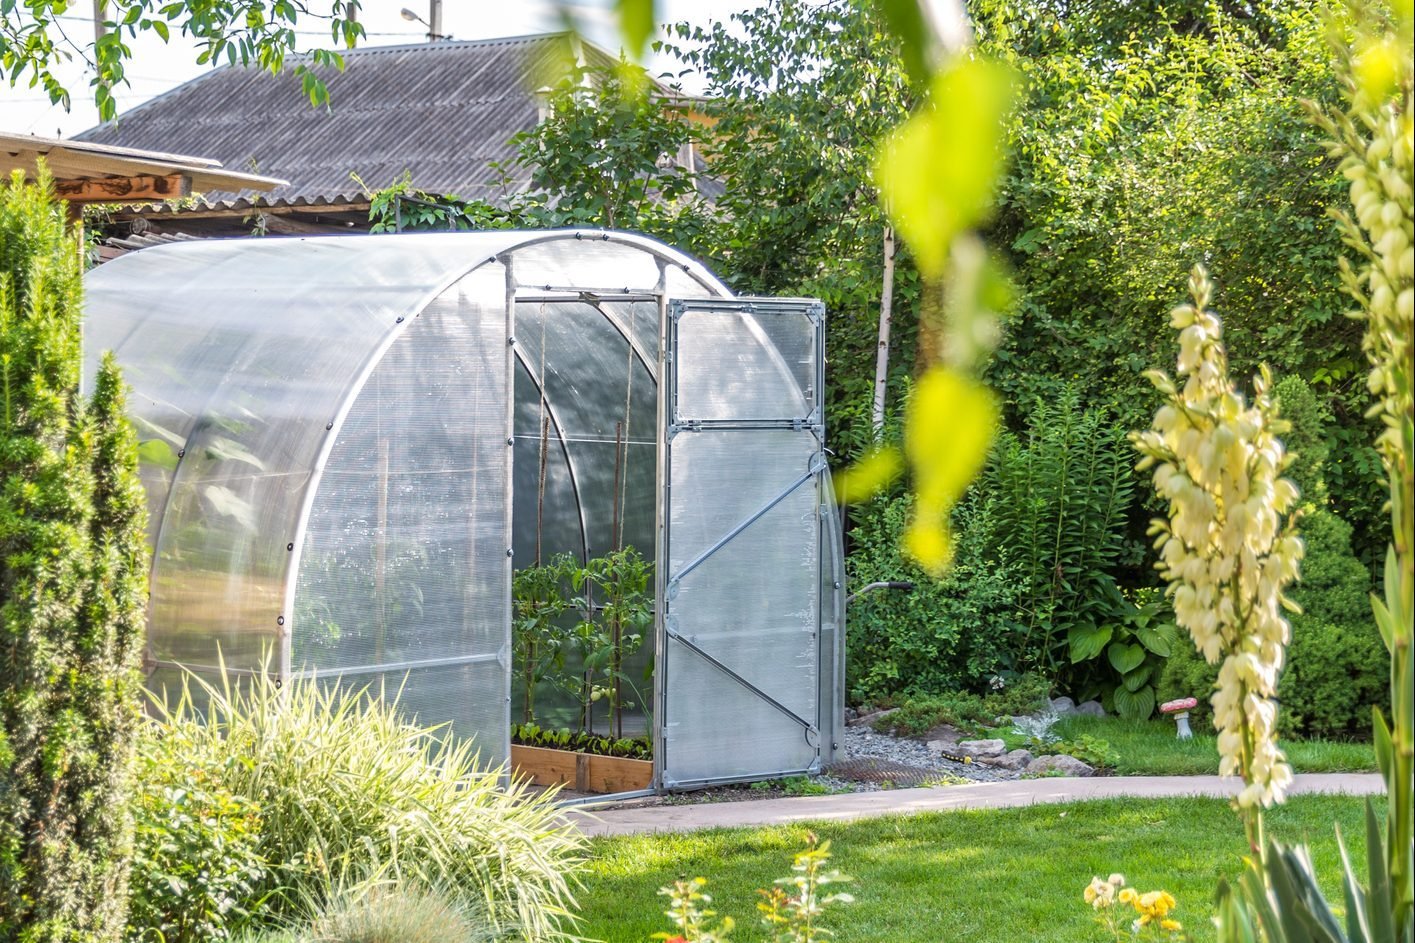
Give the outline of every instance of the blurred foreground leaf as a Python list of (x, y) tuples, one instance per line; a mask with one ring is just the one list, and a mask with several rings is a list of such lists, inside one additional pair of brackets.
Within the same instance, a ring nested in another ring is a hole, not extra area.
[(876, 182), (892, 220), (913, 251), (920, 271), (931, 280), (943, 275), (953, 238), (986, 218), (1003, 164), (1004, 121), (1014, 88), (1013, 73), (1007, 66), (981, 58), (958, 58), (933, 78), (928, 101), (885, 140), (875, 163)]
[(906, 453), (914, 475), (917, 498), (914, 517), (905, 538), (906, 550), (925, 568), (937, 574), (949, 566), (954, 551), (949, 518), (954, 506), (983, 465), (999, 422), (999, 406), (994, 394), (984, 384), (951, 370), (939, 368), (931, 370), (919, 381), (910, 400), (905, 423)]

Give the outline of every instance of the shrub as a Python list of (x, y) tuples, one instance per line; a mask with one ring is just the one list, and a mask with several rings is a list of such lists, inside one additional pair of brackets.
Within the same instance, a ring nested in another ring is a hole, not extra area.
[[(1308, 737), (1365, 738), (1370, 728), (1372, 705), (1386, 705), (1389, 659), (1376, 630), (1364, 614), (1369, 611), (1370, 574), (1350, 550), (1351, 527), (1327, 510), (1311, 510), (1299, 523), (1306, 547), (1301, 580), (1290, 593), (1304, 611), (1291, 616), (1291, 641), (1277, 691), (1282, 708), (1279, 717), (1284, 732)], [(1191, 695), (1205, 702), (1217, 677), (1217, 667), (1207, 665), (1191, 644), (1181, 640), (1162, 670), (1159, 696), (1162, 701)]]
[(1293, 460), (1286, 473), (1298, 486), (1304, 500), (1319, 506), (1326, 501), (1325, 467), (1331, 449), (1324, 437), (1333, 424), (1332, 412), (1302, 378), (1295, 375), (1284, 376), (1274, 385), (1273, 394), (1278, 403), (1281, 416), (1289, 422), (1292, 428), (1281, 438)]
[(1371, 574), (1352, 552), (1351, 543), (1352, 528), (1334, 513), (1324, 510), (1309, 510), (1299, 521), (1298, 526), (1306, 548), (1300, 579), (1289, 594), (1304, 610), (1297, 618), (1348, 625), (1363, 624), (1372, 631), (1370, 593), (1373, 589)]
[[(278, 682), (261, 672), (237, 689), (228, 680), (218, 687), (192, 678), (176, 704), (162, 707), (162, 734), (175, 754), (194, 757), (217, 786), (261, 808), (259, 853), (268, 864), (266, 880), (255, 889), (255, 900), (272, 893), (271, 906), (280, 913), (307, 912), (328, 902), (329, 889), (362, 881), (382, 869), (423, 887), (453, 888), (485, 908), (487, 923), (496, 931), (533, 940), (557, 938), (573, 904), (569, 873), (581, 862), (583, 838), (559, 816), (551, 795), (533, 793), (522, 783), (503, 789), (500, 772), (480, 769), (472, 744), (405, 720), (395, 704), (340, 685), (300, 684), (281, 692)], [(208, 701), (202, 720), (193, 705), (194, 695)]]
[(140, 741), (136, 796), (134, 806), (136, 829), (127, 938), (134, 943), (197, 943), (228, 940), (261, 908), (256, 889), (267, 883), (267, 872), (260, 854), (260, 820), (256, 803), (228, 791), (211, 775), (210, 767), (221, 758), (208, 756), (198, 757), (173, 750), (191, 745), (191, 738), (161, 736), (162, 728), (154, 724)]
[(1053, 402), (1038, 402), (1029, 418), (1025, 437), (1002, 436), (981, 485), (994, 499), (986, 556), (1015, 564), (1022, 629), (1013, 635), (1010, 658), (1017, 671), (1040, 670), (1063, 681), (1069, 663), (1068, 631), (1072, 626), (1097, 623), (1109, 613), (1107, 590), (1112, 588), (1124, 546), (1127, 513), (1132, 499), (1134, 478), (1121, 431), (1110, 423), (1104, 410), (1082, 410), (1076, 391), (1066, 390)]
[(128, 801), (140, 686), (136, 673), (145, 616), (147, 560), (143, 495), (137, 476), (137, 441), (124, 416), (124, 387), (111, 358), (104, 358), (89, 403), (81, 398), (81, 247), (41, 168), (38, 186), (26, 185), (21, 171), (0, 185), (0, 350), (3, 420), (0, 429), (0, 619), (5, 631), (0, 653), (0, 939), (76, 943), (117, 940), (123, 932), (132, 832)]
[(1388, 706), (1389, 678), (1389, 657), (1373, 624), (1330, 624), (1303, 618), (1294, 620), (1292, 639), (1288, 651), (1288, 664), (1279, 683), (1280, 721), (1284, 730), (1305, 736), (1339, 739), (1369, 739), (1373, 705)]
[(310, 918), (294, 921), (285, 928), (242, 938), (242, 943), (489, 943), (502, 938), (489, 928), (483, 914), (454, 892), (440, 893), (393, 881), (373, 880), (339, 890)]
[(1112, 770), (1120, 763), (1120, 754), (1104, 739), (1081, 733), (1075, 740), (1062, 740), (1046, 741), (1035, 739), (1030, 742), (1027, 748), (1038, 755), (1065, 755), (1073, 757), (1099, 770)]
[(859, 587), (874, 581), (909, 581), (916, 587), (910, 592), (877, 592), (857, 600), (847, 612), (848, 651), (847, 680), (853, 701), (867, 702), (895, 696), (916, 697), (982, 687), (993, 677), (1010, 673), (1011, 665), (1005, 654), (1009, 639), (1016, 631), (1016, 596), (1012, 571), (1004, 562), (987, 554), (981, 541), (990, 528), (991, 507), (982, 495), (972, 494), (961, 503), (954, 516), (958, 546), (953, 569), (941, 580), (929, 576), (900, 551), (912, 504), (911, 495), (882, 496), (854, 510), (855, 523), (850, 533), (852, 549), (848, 562), (850, 586)]
[(942, 724), (947, 724), (964, 731), (976, 733), (987, 727), (996, 725), (1001, 718), (1033, 713), (1048, 708), (1049, 683), (1040, 675), (1027, 675), (1019, 678), (1011, 685), (983, 696), (962, 692), (912, 699), (905, 702), (896, 710), (878, 722), (877, 727), (899, 735), (919, 736)]

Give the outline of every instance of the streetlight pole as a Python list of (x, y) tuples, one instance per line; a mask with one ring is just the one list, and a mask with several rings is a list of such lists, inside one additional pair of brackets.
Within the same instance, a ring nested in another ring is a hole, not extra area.
[(442, 31), (442, 0), (429, 0), (429, 18), (425, 19), (412, 10), (406, 7), (401, 10), (401, 17), (410, 22), (418, 22), (428, 27), (427, 38), (430, 43), (449, 38)]
[(434, 42), (444, 38), (442, 24), (443, 0), (429, 0), (429, 41)]

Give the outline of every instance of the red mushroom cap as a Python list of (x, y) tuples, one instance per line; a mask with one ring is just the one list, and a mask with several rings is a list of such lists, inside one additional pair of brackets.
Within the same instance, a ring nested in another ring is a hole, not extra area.
[(1167, 702), (1161, 705), (1160, 711), (1166, 714), (1189, 710), (1197, 707), (1198, 702), (1196, 698), (1191, 697), (1187, 698), (1182, 698)]

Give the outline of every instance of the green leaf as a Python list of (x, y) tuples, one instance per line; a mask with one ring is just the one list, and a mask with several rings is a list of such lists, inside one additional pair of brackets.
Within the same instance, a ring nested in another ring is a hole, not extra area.
[(1386, 836), (1377, 818), (1372, 800), (1368, 798), (1366, 802), (1367, 848), (1368, 867), (1367, 914), (1373, 932), (1369, 938), (1375, 940), (1393, 940), (1397, 938), (1393, 921), (1394, 905), (1392, 898), (1393, 888), (1387, 862)]
[(1154, 628), (1144, 627), (1137, 627), (1133, 632), (1134, 637), (1149, 651), (1163, 658), (1168, 658), (1172, 651), (1171, 642), (1161, 632)]
[(882, 447), (871, 450), (834, 478), (834, 486), (837, 499), (841, 504), (853, 504), (866, 500), (892, 483), (902, 472), (903, 460), (898, 450), (892, 447)]
[(1116, 688), (1113, 693), (1113, 701), (1117, 712), (1121, 717), (1131, 720), (1140, 720), (1148, 718), (1153, 711), (1155, 703), (1155, 692), (1152, 686), (1147, 685), (1139, 690), (1132, 692), (1122, 685)]
[(159, 439), (150, 439), (140, 443), (138, 450), (138, 461), (142, 464), (152, 465), (170, 471), (174, 470), (178, 463), (178, 456), (168, 443)]
[(1383, 641), (1388, 651), (1394, 651), (1394, 641), (1397, 629), (1396, 621), (1385, 604), (1376, 594), (1372, 593), (1370, 597), (1374, 618)]
[(930, 31), (921, 13), (918, 0), (874, 0), (874, 5), (883, 16), (890, 32), (897, 38), (903, 63), (911, 79), (922, 86), (929, 73), (930, 43)]
[(1110, 644), (1107, 650), (1107, 656), (1112, 666), (1120, 675), (1125, 675), (1139, 666), (1145, 659), (1145, 651), (1143, 647), (1136, 644), (1116, 641)]
[(625, 44), (626, 50), (636, 60), (641, 58), (655, 26), (655, 0), (615, 0), (615, 5), (619, 20), (620, 32)]
[(943, 275), (952, 241), (961, 232), (985, 220), (1003, 164), (1004, 123), (1013, 92), (1013, 74), (1007, 66), (982, 58), (959, 58), (938, 73), (932, 83), (928, 100), (902, 125), (887, 136), (875, 162), (875, 180), (893, 223), (912, 249), (919, 269), (931, 279)]
[(1151, 663), (1142, 665), (1122, 677), (1122, 683), (1127, 690), (1135, 692), (1145, 685), (1153, 673), (1155, 666)]
[(906, 550), (923, 566), (937, 575), (948, 568), (954, 554), (949, 518), (954, 505), (981, 468), (998, 424), (1000, 411), (995, 395), (983, 384), (950, 370), (936, 368), (928, 372), (916, 385), (905, 413), (905, 449), (914, 473), (916, 489), (916, 508), (905, 539)]
[(1395, 757), (1394, 745), (1391, 731), (1379, 706), (1372, 706), (1373, 722), (1373, 746), (1377, 761), (1378, 768), (1389, 782), (1394, 767)]
[(1101, 653), (1113, 635), (1113, 627), (1109, 625), (1078, 625), (1072, 627), (1068, 633), (1071, 664), (1093, 659)]

